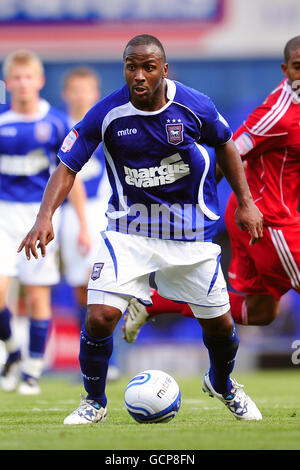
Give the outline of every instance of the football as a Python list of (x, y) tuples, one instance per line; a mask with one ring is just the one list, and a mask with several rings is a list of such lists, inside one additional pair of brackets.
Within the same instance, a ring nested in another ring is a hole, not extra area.
[(125, 391), (125, 405), (130, 415), (139, 423), (150, 423), (167, 422), (174, 418), (178, 412), (181, 404), (181, 392), (179, 386), (173, 377), (166, 373), (160, 370), (146, 370), (136, 375), (128, 384)]

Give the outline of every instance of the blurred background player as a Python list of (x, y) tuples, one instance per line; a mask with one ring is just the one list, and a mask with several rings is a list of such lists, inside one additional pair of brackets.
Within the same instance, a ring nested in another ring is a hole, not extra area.
[[(284, 62), (281, 67), (285, 77), (261, 105), (257, 107), (233, 136), (234, 141), (245, 164), (246, 177), (255, 202), (264, 216), (264, 235), (260, 243), (250, 246), (248, 232), (239, 230), (233, 220), (237, 205), (236, 197), (232, 193), (227, 204), (225, 219), (232, 250), (232, 258), (229, 269), (229, 279), (232, 287), (245, 295), (229, 292), (231, 309), (231, 313), (236, 323), (247, 325), (269, 325), (278, 315), (280, 298), (291, 288), (300, 293), (300, 216), (298, 209), (300, 190), (300, 142), (299, 133), (300, 111), (299, 85), (300, 81), (300, 35), (288, 41), (284, 49)], [(131, 342), (135, 340), (142, 325), (152, 316), (162, 313), (180, 313), (185, 316), (194, 317), (188, 305), (182, 305), (163, 298), (153, 289), (152, 301), (154, 305), (146, 308), (135, 299), (131, 301), (123, 329), (126, 341)]]
[[(106, 172), (104, 151), (101, 144), (95, 151), (90, 159), (78, 174), (84, 184), (87, 198), (85, 206), (85, 211), (89, 241), (88, 245), (86, 235), (80, 232), (80, 225), (74, 207), (66, 201), (63, 205), (60, 232), (60, 238), (61, 256), (65, 278), (68, 284), (74, 288), (76, 302), (78, 307), (78, 318), (80, 329), (85, 319), (87, 307), (87, 286), (91, 271), (92, 263), (98, 248), (100, 232), (106, 229), (107, 223), (106, 211), (111, 194), (111, 189)], [(62, 97), (66, 105), (70, 128), (82, 120), (85, 115), (99, 100), (101, 96), (101, 87), (100, 78), (94, 70), (85, 66), (72, 68), (65, 76), (63, 84)], [(111, 358), (108, 373), (108, 380), (118, 379), (119, 371), (117, 365), (117, 349)]]
[[(10, 108), (0, 115), (0, 259), (0, 338), (5, 344), (8, 356), (1, 374), (1, 384), (4, 390), (11, 391), (17, 387), (22, 370), (22, 379), (18, 389), (21, 394), (40, 394), (38, 380), (42, 372), (45, 348), (50, 325), (51, 309), (50, 286), (59, 282), (59, 275), (57, 241), (53, 243), (45, 259), (27, 261), (25, 255), (17, 253), (19, 242), (35, 220), (47, 181), (57, 162), (57, 151), (68, 130), (68, 125), (65, 116), (56, 110), (46, 101), (40, 98), (40, 92), (45, 82), (43, 66), (40, 60), (33, 52), (23, 50), (14, 52), (5, 59), (3, 66), (3, 73), (10, 96)], [(11, 320), (11, 313), (7, 305), (7, 294), (12, 276), (17, 278), (25, 287), (27, 306), (30, 316), (28, 354), (21, 363), (21, 347), (17, 343)], [(84, 189), (78, 180), (70, 198), (76, 206), (78, 215), (83, 223)], [(54, 218), (54, 231), (58, 231), (59, 211)]]

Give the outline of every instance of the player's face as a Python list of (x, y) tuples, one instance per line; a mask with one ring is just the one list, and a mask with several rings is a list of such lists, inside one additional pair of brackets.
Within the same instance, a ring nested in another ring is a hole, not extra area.
[(12, 95), (12, 99), (20, 103), (27, 103), (37, 99), (40, 91), (44, 85), (44, 77), (40, 73), (36, 65), (30, 64), (13, 64), (6, 80), (6, 85), (8, 90)]
[(84, 114), (99, 100), (100, 96), (97, 80), (93, 77), (88, 77), (74, 76), (70, 78), (65, 89), (63, 93), (63, 98), (69, 107), (78, 110), (78, 113), (81, 109)]
[(290, 57), (287, 64), (282, 64), (282, 70), (288, 79), (290, 84), (293, 88), (295, 90), (299, 89), (300, 87), (300, 48), (293, 51), (291, 52)]
[(159, 109), (165, 105), (167, 101), (165, 93), (165, 83), (163, 79), (167, 76), (168, 66), (164, 61), (161, 51), (156, 45), (151, 45), (130, 46), (125, 50), (124, 67), (124, 74), (126, 82), (129, 88), (131, 101), (136, 108), (146, 111), (154, 111)]

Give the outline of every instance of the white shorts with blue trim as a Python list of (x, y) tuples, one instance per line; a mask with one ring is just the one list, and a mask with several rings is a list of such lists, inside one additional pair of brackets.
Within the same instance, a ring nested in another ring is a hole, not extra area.
[(53, 217), (53, 226), (55, 237), (53, 241), (46, 246), (46, 258), (41, 257), (39, 249), (37, 250), (39, 254), (38, 260), (31, 256), (31, 260), (27, 260), (24, 248), (21, 253), (17, 253), (18, 247), (33, 225), (40, 207), (40, 203), (25, 203), (5, 201), (0, 201), (0, 257), (1, 261), (0, 266), (0, 275), (11, 277), (18, 277), (21, 283), (25, 285), (51, 286), (56, 284), (60, 281), (58, 239), (58, 230), (60, 218), (60, 211), (58, 208)]
[[(110, 231), (102, 232), (102, 238), (98, 252), (96, 256), (88, 286), (88, 304), (101, 304), (105, 302), (103, 292), (117, 295), (115, 304), (111, 295), (105, 298), (110, 299), (108, 305), (116, 306), (124, 312), (131, 297), (135, 297), (146, 305), (151, 305), (151, 290), (149, 282), (151, 276), (160, 295), (171, 300), (189, 304), (196, 318), (213, 318), (224, 314), (230, 309), (228, 292), (220, 264), (221, 247), (211, 242), (187, 242), (149, 238)], [(121, 309), (118, 299), (123, 298)]]
[(100, 236), (100, 232), (106, 229), (107, 225), (107, 219), (105, 213), (108, 203), (106, 198), (94, 198), (86, 200), (85, 213), (89, 234), (91, 241), (91, 249), (86, 255), (79, 252), (78, 240), (80, 229), (78, 218), (72, 203), (65, 203), (62, 208), (61, 224), (59, 234), (60, 245), (63, 270), (66, 280), (71, 287), (81, 286), (85, 286), (89, 278), (93, 261), (97, 253)]

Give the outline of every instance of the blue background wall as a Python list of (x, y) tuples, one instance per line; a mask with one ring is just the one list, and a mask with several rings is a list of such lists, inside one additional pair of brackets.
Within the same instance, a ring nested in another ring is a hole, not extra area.
[[(229, 121), (234, 130), (250, 111), (263, 100), (268, 93), (274, 88), (283, 77), (280, 66), (281, 58), (277, 59), (238, 60), (173, 61), (169, 63), (169, 77), (181, 81), (187, 85), (195, 88), (210, 96), (221, 112)], [(45, 67), (47, 82), (42, 94), (46, 98), (55, 106), (63, 108), (63, 104), (60, 95), (60, 91), (64, 73), (73, 66), (88, 65), (94, 68), (102, 78), (102, 93), (104, 97), (124, 84), (122, 63), (115, 62), (83, 63), (72, 62), (66, 63), (46, 63)]]

